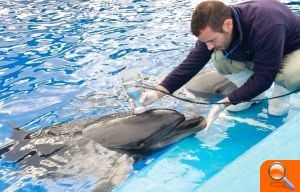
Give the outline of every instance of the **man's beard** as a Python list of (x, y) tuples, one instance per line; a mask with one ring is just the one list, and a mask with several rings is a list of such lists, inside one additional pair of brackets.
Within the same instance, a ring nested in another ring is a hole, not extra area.
[(225, 46), (221, 47), (222, 51), (224, 51), (228, 49), (230, 47), (232, 39), (231, 34), (227, 32), (224, 32), (224, 45)]

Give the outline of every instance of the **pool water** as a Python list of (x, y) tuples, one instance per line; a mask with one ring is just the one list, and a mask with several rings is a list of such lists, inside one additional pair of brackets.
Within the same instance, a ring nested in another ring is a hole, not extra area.
[[(189, 24), (192, 11), (199, 1), (191, 0), (161, 0), (153, 1), (149, 0), (99, 1), (64, 0), (60, 1), (39, 0), (13, 1), (0, 0), (0, 141), (0, 145), (6, 142), (12, 132), (5, 121), (9, 120), (27, 130), (31, 131), (62, 122), (131, 110), (130, 104), (123, 90), (118, 74), (126, 69), (139, 68), (144, 77), (153, 85), (158, 82), (174, 67), (182, 61), (190, 49), (194, 46), (195, 38), (189, 33)], [(287, 116), (281, 117), (272, 117), (267, 114), (267, 102), (261, 102), (245, 112), (237, 113), (223, 113), (208, 134), (199, 133), (167, 148), (134, 165), (129, 179), (113, 190), (121, 191), (193, 191), (227, 165), (300, 111), (300, 96), (294, 95), (291, 100), (293, 104)], [(0, 191), (91, 191), (95, 184), (95, 178), (101, 165), (93, 164), (90, 171), (62, 179), (48, 179), (34, 180), (31, 174), (21, 172), (19, 168), (0, 159)], [(210, 108), (181, 102), (169, 97), (165, 97), (151, 107), (173, 108), (188, 115), (197, 114), (206, 116)], [(300, 9), (298, 1), (282, 1), (297, 13)], [(240, 1), (225, 1), (233, 4)], [(178, 94), (186, 96), (184, 90)], [(210, 64), (205, 70), (211, 69)]]

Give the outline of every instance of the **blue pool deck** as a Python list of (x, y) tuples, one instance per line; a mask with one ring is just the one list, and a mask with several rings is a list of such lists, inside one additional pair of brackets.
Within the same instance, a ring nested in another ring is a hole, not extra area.
[(199, 192), (203, 192), (218, 191), (222, 188), (222, 192), (230, 192), (237, 191), (250, 192), (254, 192), (259, 191), (259, 174), (260, 166), (264, 161), (269, 160), (295, 160), (300, 159), (300, 154), (299, 150), (300, 142), (299, 135), (300, 137), (300, 131), (299, 127), (300, 123), (300, 113), (294, 117), (294, 118), (283, 125), (273, 132), (267, 137), (247, 151), (246, 153), (231, 163), (195, 191)]

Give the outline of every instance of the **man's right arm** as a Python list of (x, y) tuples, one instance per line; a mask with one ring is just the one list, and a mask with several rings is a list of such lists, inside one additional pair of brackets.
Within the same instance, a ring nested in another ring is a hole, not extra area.
[(183, 62), (179, 65), (170, 73), (165, 78), (159, 85), (163, 87), (167, 90), (168, 90), (170, 94), (177, 90), (185, 84), (199, 72), (206, 64), (210, 59), (213, 51), (208, 50), (205, 44), (198, 40), (195, 45), (195, 46), (190, 52)]
[[(169, 94), (171, 94), (185, 84), (202, 69), (209, 60), (211, 56), (212, 52), (208, 50), (205, 44), (198, 40), (195, 46), (190, 52), (184, 61), (173, 70), (155, 89), (159, 89), (155, 91), (150, 91), (143, 93), (140, 100), (144, 105), (148, 105), (156, 101), (165, 95), (164, 91), (165, 92)], [(158, 90), (162, 90), (163, 92), (159, 91)]]

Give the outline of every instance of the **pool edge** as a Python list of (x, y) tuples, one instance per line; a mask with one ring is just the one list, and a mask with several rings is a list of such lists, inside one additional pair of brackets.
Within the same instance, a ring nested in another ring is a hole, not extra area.
[(274, 159), (300, 159), (300, 152), (296, 153), (290, 149), (294, 149), (298, 146), (300, 146), (300, 140), (296, 137), (299, 137), (300, 133), (300, 129), (296, 126), (300, 124), (300, 114), (298, 114), (288, 122), (281, 126), (261, 141), (255, 145), (235, 160), (229, 164), (214, 176), (197, 189), (196, 191), (201, 192), (217, 191), (228, 192), (237, 191), (250, 192), (259, 191), (259, 173), (260, 167), (263, 162), (267, 160)]

